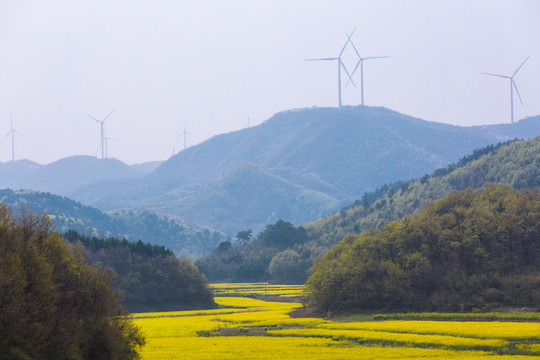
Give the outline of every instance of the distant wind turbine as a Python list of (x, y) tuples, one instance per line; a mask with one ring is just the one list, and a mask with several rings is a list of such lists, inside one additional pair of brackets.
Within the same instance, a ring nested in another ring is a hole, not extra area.
[[(349, 81), (347, 82), (352, 81), (352, 77), (355, 73), (359, 65), (360, 66), (361, 80), (361, 105), (364, 105), (364, 81), (363, 66), (363, 62), (366, 60), (379, 59), (390, 58), (390, 56), (386, 56), (366, 57), (361, 57), (357, 49), (352, 41), (351, 40), (351, 44), (352, 46), (354, 51), (358, 57), (358, 61), (350, 76)], [(352, 37), (352, 32), (351, 35)]]
[(188, 135), (195, 136), (197, 136), (186, 131), (186, 128), (184, 123), (184, 131), (177, 136), (179, 136), (183, 135), (184, 139), (184, 150), (186, 149), (187, 145), (186, 136)]
[(102, 154), (101, 158), (105, 158), (105, 145), (106, 139), (104, 131), (104, 124), (107, 119), (111, 115), (117, 110), (115, 109), (109, 113), (103, 120), (99, 120), (88, 114), (85, 114), (89, 117), (93, 119), (97, 122), (100, 123), (101, 141), (101, 146), (100, 144)]
[(515, 76), (528, 59), (531, 55), (529, 55), (514, 72), (511, 76), (502, 75), (490, 73), (481, 73), (483, 74), (497, 77), (509, 79), (510, 81), (510, 105), (511, 119), (511, 123), (514, 123), (514, 115), (513, 94), (513, 89), (515, 88), (517, 94), (522, 106), (523, 106), (523, 103), (516, 84), (514, 80)]
[(19, 132), (15, 129), (13, 127), (11, 111), (10, 113), (10, 130), (4, 138), (0, 142), (0, 144), (7, 138), (11, 135), (12, 147), (12, 161), (14, 161), (15, 157), (15, 147), (14, 143), (15, 135), (16, 134), (23, 136), (23, 134)]
[(349, 79), (353, 84), (356, 87), (347, 69), (341, 59), (341, 57), (349, 42), (351, 42), (351, 37), (355, 30), (354, 28), (350, 35), (347, 34), (347, 40), (345, 44), (337, 57), (329, 58), (321, 58), (307, 59), (304, 61), (333, 61), (337, 60), (338, 70), (338, 104), (341, 109), (342, 105), (342, 99), (341, 92), (342, 94), (341, 77), (341, 69), (343, 68)]

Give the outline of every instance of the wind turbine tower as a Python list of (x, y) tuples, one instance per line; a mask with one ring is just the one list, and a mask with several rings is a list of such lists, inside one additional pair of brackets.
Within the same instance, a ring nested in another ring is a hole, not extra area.
[(22, 135), (20, 136), (24, 135), (22, 134), (15, 129), (13, 127), (11, 111), (10, 114), (10, 130), (4, 138), (0, 142), (0, 144), (7, 138), (11, 135), (12, 147), (12, 161), (16, 160), (14, 155), (15, 153), (15, 148), (14, 144), (15, 134)]
[(352, 82), (354, 86), (356, 86), (343, 62), (342, 63), (341, 57), (347, 46), (351, 41), (351, 37), (355, 30), (354, 28), (350, 35), (347, 35), (347, 40), (345, 44), (337, 57), (327, 58), (320, 58), (306, 59), (305, 61), (337, 61), (338, 73), (338, 104), (341, 109), (342, 105), (342, 99), (341, 72), (342, 67), (348, 77), (350, 82)]
[(183, 135), (184, 139), (184, 150), (185, 150), (187, 146), (187, 140), (186, 142), (187, 138), (186, 137), (187, 135), (196, 136), (186, 131), (185, 123), (184, 125), (184, 131), (180, 134), (178, 135)]
[(108, 118), (117, 110), (115, 109), (109, 113), (103, 120), (99, 120), (92, 116), (88, 114), (85, 114), (100, 124), (101, 142), (101, 146), (100, 144), (101, 150), (101, 158), (103, 159), (106, 155), (105, 156), (106, 148), (105, 150), (106, 146), (105, 144), (106, 140), (104, 129), (104, 124), (107, 119)]
[(516, 84), (514, 80), (514, 78), (518, 72), (528, 59), (531, 55), (529, 55), (514, 72), (511, 76), (489, 73), (482, 73), (482, 74), (508, 79), (510, 80), (510, 105), (511, 119), (511, 123), (514, 123), (514, 113), (513, 94), (514, 87), (515, 89), (521, 104), (523, 107), (523, 103)]
[[(358, 68), (359, 65), (360, 67), (361, 81), (361, 105), (364, 105), (364, 81), (363, 66), (363, 62), (366, 60), (379, 59), (390, 58), (390, 56), (386, 56), (366, 57), (361, 57), (357, 49), (352, 41), (350, 41), (354, 51), (359, 59), (356, 65), (351, 74), (349, 81), (352, 81), (352, 77), (355, 73)], [(352, 32), (351, 35), (352, 37)]]

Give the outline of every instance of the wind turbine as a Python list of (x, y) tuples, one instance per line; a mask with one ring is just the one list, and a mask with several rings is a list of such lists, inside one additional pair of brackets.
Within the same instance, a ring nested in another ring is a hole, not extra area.
[(510, 101), (511, 119), (511, 123), (514, 123), (514, 115), (513, 94), (513, 89), (515, 88), (517, 94), (520, 101), (523, 107), (523, 103), (516, 84), (514, 80), (515, 76), (528, 59), (531, 55), (529, 55), (514, 72), (511, 76), (489, 73), (481, 73), (483, 74), (498, 77), (505, 78), (510, 80)]
[(337, 57), (329, 58), (321, 58), (307, 59), (304, 61), (333, 61), (337, 60), (338, 70), (338, 102), (340, 109), (342, 106), (342, 102), (341, 91), (342, 93), (341, 84), (341, 69), (343, 69), (349, 78), (349, 82), (350, 80), (356, 88), (356, 86), (347, 69), (341, 59), (343, 53), (349, 42), (351, 42), (351, 37), (355, 30), (354, 28), (350, 35), (347, 34), (348, 39)]
[[(361, 79), (361, 105), (364, 105), (364, 83), (363, 66), (363, 62), (366, 60), (390, 58), (390, 56), (384, 56), (368, 57), (362, 58), (359, 53), (353, 42), (351, 40), (351, 44), (352, 46), (354, 51), (358, 57), (359, 60), (354, 68), (347, 84), (348, 84), (349, 81), (352, 81), (352, 77), (355, 73), (358, 67), (359, 65), (360, 67)], [(351, 35), (352, 37), (352, 32)]]
[(106, 141), (105, 137), (104, 128), (104, 124), (107, 119), (110, 115), (116, 111), (116, 109), (115, 109), (109, 113), (103, 120), (99, 120), (88, 114), (85, 114), (89, 117), (93, 119), (97, 122), (100, 123), (101, 141), (101, 146), (102, 158), (106, 157), (105, 156), (105, 141)]
[(4, 138), (0, 142), (0, 144), (7, 138), (11, 135), (12, 145), (12, 160), (13, 162), (15, 158), (14, 153), (15, 146), (14, 145), (15, 134), (17, 134), (23, 136), (23, 134), (19, 132), (15, 129), (13, 127), (11, 111), (10, 114), (10, 130)]
[(177, 136), (179, 136), (183, 135), (184, 139), (184, 150), (185, 150), (187, 146), (186, 143), (187, 145), (186, 139), (186, 135), (188, 135), (195, 136), (195, 135), (188, 132), (186, 130), (185, 123), (184, 126), (184, 131)]

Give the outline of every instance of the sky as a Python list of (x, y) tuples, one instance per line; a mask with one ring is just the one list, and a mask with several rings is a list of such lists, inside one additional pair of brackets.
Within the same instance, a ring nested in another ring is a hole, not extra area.
[[(482, 71), (510, 76), (528, 55), (532, 55), (514, 77), (524, 104), (514, 97), (516, 120), (540, 113), (540, 1), (532, 0), (378, 0), (374, 1), (352, 0), (199, 0), (195, 1), (133, 0), (0, 0), (0, 140), (10, 131), (10, 113), (14, 128), (22, 134), (15, 137), (15, 158), (46, 164), (70, 155), (100, 156), (100, 125), (86, 114), (101, 120), (116, 108), (105, 124), (105, 133), (108, 138), (108, 155), (130, 164), (166, 159), (184, 148), (184, 125), (187, 131), (186, 144), (192, 146), (213, 136), (257, 125), (279, 112), (296, 108), (337, 106), (337, 66), (335, 62), (305, 62), (309, 58), (336, 57), (353, 30), (352, 40), (362, 57), (387, 56), (391, 58), (366, 61), (364, 68), (365, 105), (381, 106), (426, 120), (467, 126), (510, 122), (510, 93), (509, 80), (483, 75)], [(360, 75), (358, 71), (353, 78), (358, 88), (350, 84), (343, 88), (343, 105), (360, 105)], [(341, 58), (349, 71), (356, 65), (355, 51), (348, 45)], [(11, 160), (11, 136), (0, 143), (0, 162)]]

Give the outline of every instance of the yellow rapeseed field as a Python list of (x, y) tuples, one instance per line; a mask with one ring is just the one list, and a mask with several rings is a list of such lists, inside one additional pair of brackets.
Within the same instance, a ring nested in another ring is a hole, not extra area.
[[(267, 301), (241, 296), (246, 294), (252, 296), (255, 291), (277, 291), (272, 296), (285, 295), (294, 290), (299, 294), (304, 290), (300, 287), (276, 286), (265, 284), (222, 284), (214, 286), (219, 294), (215, 299), (220, 309), (133, 314), (134, 321), (146, 336), (146, 344), (141, 353), (143, 360), (192, 359), (414, 359), (528, 359), (540, 353), (539, 336), (540, 332), (539, 323), (513, 322), (393, 321), (376, 321), (340, 323), (318, 318), (292, 318), (287, 314), (301, 307), (299, 303)], [(238, 296), (221, 292), (224, 288), (234, 290)]]

